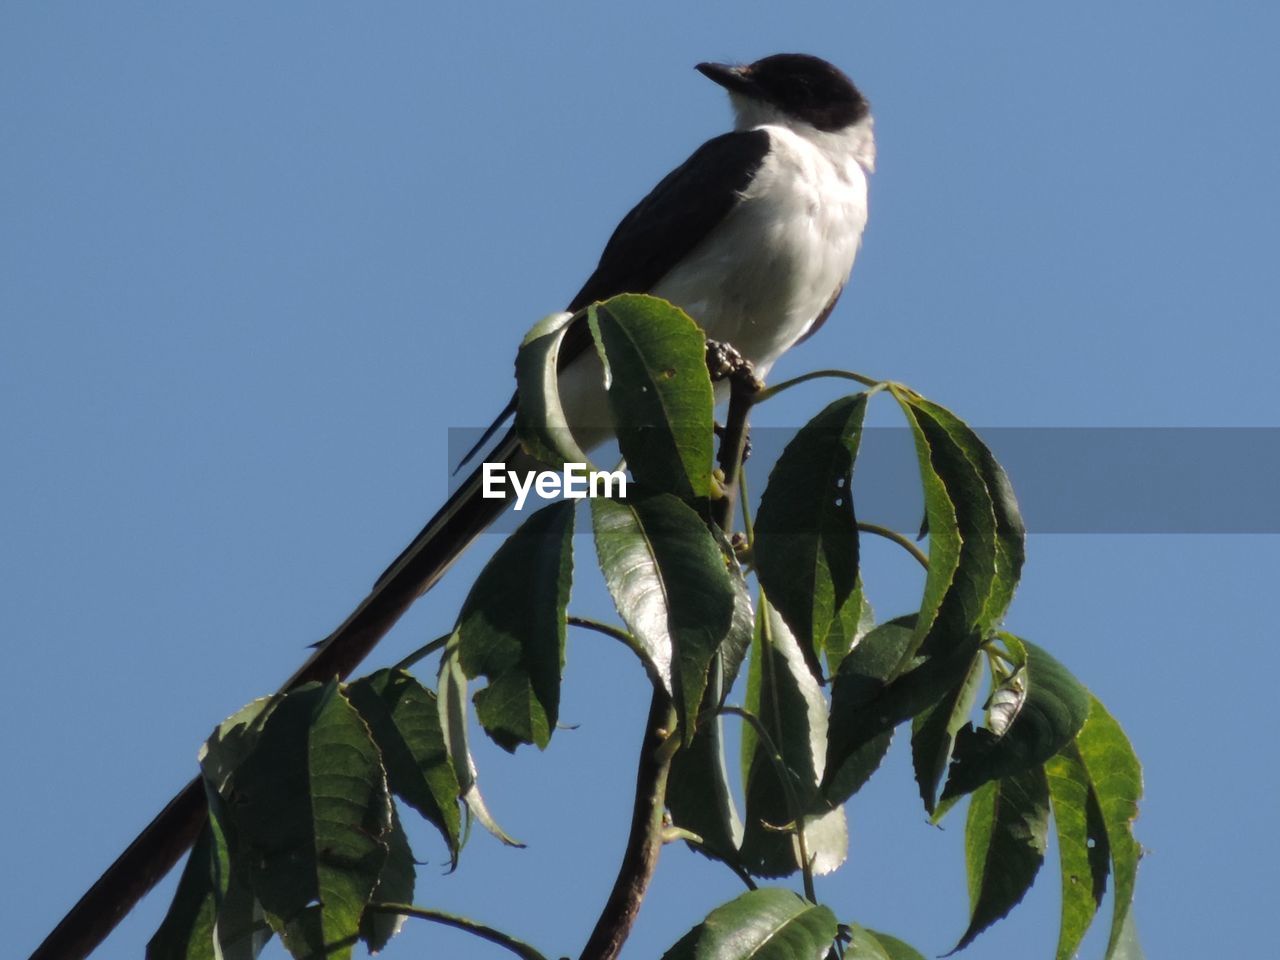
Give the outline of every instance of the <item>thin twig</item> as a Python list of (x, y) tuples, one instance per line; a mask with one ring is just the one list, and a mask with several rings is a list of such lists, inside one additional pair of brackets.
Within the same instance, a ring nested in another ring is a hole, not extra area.
[(664, 680), (652, 658), (635, 636), (621, 629), (606, 623), (583, 617), (570, 615), (565, 618), (568, 625), (590, 630), (617, 640), (625, 645), (636, 655), (655, 689), (666, 690), (669, 679)]
[(739, 474), (738, 483), (746, 543), (749, 551), (754, 548), (754, 526), (746, 474), (745, 470)]
[(452, 630), (450, 633), (446, 634), (415, 650), (393, 666), (391, 670), (406, 670), (431, 654), (445, 647), (453, 634)]
[(889, 528), (876, 524), (859, 521), (857, 525), (858, 530), (879, 536), (889, 540), (900, 546), (913, 556), (927, 572), (930, 567), (929, 557), (904, 535)]
[(831, 378), (851, 380), (868, 387), (875, 388), (881, 388), (885, 382), (850, 371), (834, 369), (825, 369), (807, 373), (785, 381), (761, 391), (754, 397), (754, 403), (761, 403), (791, 388), (810, 381), (821, 378)]
[(618, 640), (628, 646), (634, 648), (635, 644), (634, 638), (624, 630), (603, 622), (580, 616), (570, 615), (565, 619), (568, 625), (591, 630)]
[(548, 960), (545, 956), (531, 946), (498, 930), (465, 917), (430, 908), (413, 905), (389, 903), (370, 903), (366, 909), (379, 913), (393, 914), (427, 920), (466, 931), (483, 939), (501, 946), (525, 960)]

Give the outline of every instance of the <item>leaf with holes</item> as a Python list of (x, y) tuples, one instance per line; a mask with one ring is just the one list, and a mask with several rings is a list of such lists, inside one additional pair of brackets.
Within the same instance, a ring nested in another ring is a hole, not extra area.
[(1138, 864), (1142, 856), (1142, 848), (1133, 835), (1133, 822), (1138, 814), (1138, 803), (1142, 796), (1143, 783), (1141, 766), (1124, 731), (1097, 698), (1091, 696), (1088, 718), (1076, 738), (1076, 746), (1094, 792), (1097, 796), (1099, 812), (1106, 831), (1114, 880), (1114, 909), (1107, 956), (1115, 957), (1125, 950), (1137, 949), (1136, 933), (1132, 929), (1131, 908)]
[(1062, 900), (1057, 960), (1069, 960), (1073, 958), (1103, 899), (1110, 865), (1110, 851), (1106, 830), (1097, 798), (1077, 746), (1074, 741), (1047, 762), (1045, 767), (1059, 848)]
[(705, 338), (700, 328), (680, 309), (659, 298), (625, 293), (588, 309), (588, 316), (595, 342), (606, 363), (607, 397), (621, 450), (636, 481), (654, 490), (667, 492), (688, 501), (709, 496), (713, 451), (713, 394), (705, 359)]

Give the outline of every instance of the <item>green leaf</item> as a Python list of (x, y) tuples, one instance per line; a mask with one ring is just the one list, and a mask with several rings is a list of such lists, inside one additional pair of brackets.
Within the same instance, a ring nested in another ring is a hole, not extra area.
[(705, 336), (685, 312), (658, 298), (627, 293), (590, 308), (588, 314), (593, 335), (605, 358), (607, 394), (621, 450), (636, 481), (651, 489), (667, 492), (687, 501), (709, 495), (713, 453), (713, 394), (705, 358)]
[(729, 783), (724, 751), (723, 716), (709, 714), (723, 705), (751, 646), (754, 630), (755, 616), (749, 591), (732, 547), (717, 526), (708, 527), (716, 541), (727, 567), (734, 592), (734, 608), (729, 632), (712, 659), (700, 713), (701, 718), (692, 742), (675, 753), (668, 776), (666, 799), (674, 824), (699, 836), (703, 841), (701, 845), (689, 845), (696, 851), (734, 864), (738, 863), (737, 850), (742, 838), (742, 825)]
[(903, 410), (912, 433), (920, 474), (926, 511), (924, 526), (929, 536), (929, 566), (915, 630), (916, 634), (908, 653), (913, 655), (935, 622), (960, 564), (962, 540), (958, 524), (957, 511), (946, 484), (933, 464), (931, 447), (922, 425), (930, 420), (917, 416), (906, 393), (892, 390)]
[(546, 748), (557, 722), (566, 628), (565, 612), (571, 587), (574, 502), (563, 501), (538, 510), (508, 538), (484, 567), (464, 602), (456, 630), (460, 665), (470, 679), (484, 674), (490, 683), (474, 696), (478, 720), (496, 744), (511, 752), (522, 742)]
[(759, 581), (798, 640), (815, 675), (822, 677), (818, 659), (837, 613), (852, 596), (858, 576), (858, 537), (851, 486), (868, 396), (862, 393), (834, 401), (805, 425), (789, 443), (775, 465), (761, 499), (754, 531), (753, 549)]
[[(279, 696), (256, 699), (218, 725), (199, 752), (210, 816), (200, 840), (183, 874), (169, 916), (148, 949), (148, 958), (187, 956), (197, 958), (211, 955), (223, 960), (254, 960), (269, 938), (270, 931), (255, 898), (245, 884), (242, 870), (232, 869), (230, 845), (235, 829), (228, 821), (223, 793), (227, 792), (238, 767), (250, 755), (270, 714), (281, 700)], [(189, 952), (179, 952), (185, 930), (190, 946)], [(204, 927), (206, 916), (210, 926)]]
[(247, 871), (241, 866), (228, 870), (227, 887), (220, 900), (214, 932), (216, 960), (255, 960), (273, 934), (262, 909), (249, 886), (246, 876)]
[(723, 703), (735, 684), (742, 665), (751, 647), (755, 626), (755, 612), (751, 598), (751, 592), (731, 543), (718, 526), (711, 524), (708, 528), (720, 549), (730, 580), (734, 595), (734, 606), (729, 633), (721, 643), (717, 655), (721, 662), (721, 696), (717, 706)]
[[(410, 904), (414, 901), (416, 866), (413, 854), (398, 815), (393, 806), (391, 828), (387, 838), (388, 854), (370, 899), (372, 903)], [(370, 954), (375, 954), (382, 950), (400, 930), (406, 918), (399, 914), (366, 910), (362, 916), (360, 935)]]
[(874, 611), (865, 594), (861, 578), (855, 581), (854, 591), (841, 607), (833, 619), (824, 645), (829, 675), (834, 676), (838, 671), (841, 661), (849, 652), (875, 625)]
[(1003, 779), (987, 783), (971, 796), (966, 829), (966, 859), (971, 916), (970, 924), (952, 953), (969, 945), (977, 935), (1009, 912), (1023, 897), (1031, 885), (1043, 861), (1047, 840), (1049, 809), (1048, 789), (1043, 768), (1037, 767)]
[(617, 610), (647, 657), (651, 669), (674, 699), (686, 746), (692, 741), (712, 658), (733, 628), (736, 592), (722, 553), (704, 523), (692, 509), (670, 494), (656, 493), (633, 497), (624, 502), (600, 498), (590, 501), (597, 553), (604, 578)]
[(927, 712), (919, 715), (913, 720), (912, 749), (915, 776), (927, 812), (934, 815), (938, 788), (951, 760), (957, 734), (966, 723), (976, 700), (984, 673), (985, 658), (979, 654), (973, 658), (966, 676)]
[(214, 862), (212, 885), (217, 906), (216, 917), (212, 933), (216, 960), (255, 960), (273, 934), (261, 906), (249, 885), (248, 871), (242, 857), (238, 857), (235, 827), (231, 820), (227, 801), (212, 785), (206, 775), (205, 784), (209, 815), (207, 823), (215, 850), (219, 851), (219, 856)]
[(450, 761), (459, 786), (460, 796), (470, 815), (474, 816), (490, 833), (506, 845), (520, 847), (524, 845), (507, 834), (497, 823), (489, 812), (478, 786), (475, 764), (470, 751), (467, 717), (467, 678), (458, 662), (458, 634), (456, 630), (448, 642), (440, 664), (439, 687), (437, 702), (440, 724)]
[(714, 909), (703, 922), (692, 929), (664, 954), (664, 960), (811, 960), (824, 956), (835, 940), (837, 925), (835, 917), (827, 907), (814, 904), (785, 889), (764, 888), (748, 892)]
[(977, 625), (984, 633), (998, 625), (1008, 608), (1017, 586), (1025, 558), (1025, 527), (1008, 476), (986, 446), (969, 426), (945, 408), (922, 398), (916, 398), (915, 405), (919, 410), (927, 412), (959, 447), (976, 469), (991, 500), (995, 523), (995, 573)]
[[(796, 640), (776, 610), (762, 599), (757, 616), (757, 629), (749, 673), (746, 709), (759, 719), (768, 735), (768, 742), (753, 729), (742, 737), (746, 816), (740, 855), (743, 866), (755, 875), (772, 877), (793, 874), (802, 864), (795, 824), (803, 823), (805, 845), (815, 874), (829, 873), (839, 867), (847, 855), (848, 832), (843, 807), (820, 804), (817, 788), (823, 773), (827, 742), (827, 704)], [(776, 828), (793, 826), (784, 832)]]
[(378, 752), (361, 718), (332, 683), (305, 685), (285, 695), (268, 718), (250, 755), (236, 768), (226, 808), (235, 829), (234, 855), (271, 924), (293, 956), (302, 958), (318, 954), (343, 960), (350, 956), (363, 908), (375, 886), (387, 854), (391, 804)]
[(207, 822), (187, 860), (166, 916), (146, 947), (146, 960), (214, 960), (214, 923), (217, 912), (217, 898), (214, 891), (214, 873), (225, 874), (228, 861), (225, 847), (217, 843), (211, 826)]
[(916, 639), (902, 667), (919, 651), (928, 655), (948, 654), (971, 644), (974, 633), (983, 634), (982, 616), (995, 581), (997, 556), (995, 508), (982, 475), (952, 435), (932, 404), (900, 388), (892, 389), (905, 414), (915, 440), (925, 499), (930, 565), (916, 628)]
[(1098, 699), (1090, 695), (1089, 717), (1075, 739), (1079, 754), (1097, 799), (1111, 854), (1112, 872), (1114, 879), (1114, 906), (1107, 958), (1122, 956), (1125, 950), (1138, 950), (1135, 932), (1128, 930), (1137, 870), (1143, 851), (1131, 832), (1143, 790), (1141, 765), (1123, 730)]
[(887, 934), (871, 930), (856, 924), (850, 924), (851, 939), (844, 952), (844, 960), (925, 960), (921, 954), (904, 942)]
[[(894, 726), (935, 706), (939, 700), (962, 685), (994, 620), (1004, 613), (1021, 565), (1022, 547), (1021, 522), (1004, 474), (974, 433), (950, 413), (900, 385), (890, 385), (913, 433), (925, 500), (930, 564), (912, 638), (903, 650), (902, 657), (877, 694), (860, 696), (856, 713), (833, 712), (832, 738), (824, 790), (832, 802), (840, 800), (843, 792), (832, 783), (846, 760), (890, 731)], [(934, 763), (945, 742), (937, 736), (930, 748)], [(926, 768), (925, 784), (935, 777)]]
[(224, 791), (235, 770), (251, 752), (259, 737), (263, 726), (280, 700), (279, 696), (257, 698), (220, 723), (199, 750), (198, 759), (207, 788), (220, 792)]
[(1109, 946), (1106, 956), (1108, 960), (1145, 960), (1145, 954), (1138, 939), (1136, 923), (1133, 910), (1125, 911), (1124, 919)]
[(974, 730), (970, 725), (959, 731), (955, 741), (954, 757), (942, 797), (947, 799), (973, 791), (983, 783), (1042, 765), (1062, 748), (1079, 732), (1089, 711), (1089, 694), (1070, 672), (1042, 648), (1008, 634), (1000, 634), (1015, 667), (1011, 675), (992, 693), (986, 728)]
[(559, 350), (575, 314), (557, 313), (544, 318), (527, 333), (518, 352), (516, 362), (517, 398), (515, 428), (522, 445), (531, 455), (557, 470), (566, 462), (586, 464), (590, 462), (573, 437), (560, 401), (558, 367)]
[[(952, 651), (913, 661), (910, 669), (878, 687), (873, 684), (859, 684), (859, 696), (837, 701), (833, 689), (833, 708), (826, 774), (822, 788), (829, 802), (837, 803), (847, 799), (847, 783), (835, 783), (837, 776), (847, 776), (845, 769), (850, 759), (865, 747), (893, 730), (898, 724), (927, 710), (965, 677), (979, 645), (975, 633), (971, 642)], [(915, 643), (918, 628), (907, 639), (905, 650)], [(902, 618), (902, 622), (911, 622), (909, 618)]]
[(458, 805), (460, 790), (445, 743), (435, 694), (406, 672), (385, 669), (347, 685), (346, 695), (364, 719), (381, 753), (391, 791), (439, 829), (448, 847), (452, 863), (456, 866), (460, 846), (461, 820)]
[(1057, 960), (1072, 960), (1103, 899), (1110, 862), (1109, 844), (1098, 801), (1076, 743), (1072, 742), (1045, 764), (1060, 854), (1062, 899), (1060, 934), (1056, 954)]
[[(691, 743), (677, 751), (672, 761), (667, 780), (666, 803), (674, 825), (697, 835), (702, 841), (701, 845), (689, 845), (697, 852), (736, 864), (738, 860), (737, 850), (742, 838), (742, 825), (729, 784), (723, 741), (723, 718), (719, 715), (708, 717), (704, 716)], [(724, 680), (721, 656), (717, 655), (712, 665), (703, 703), (703, 711), (716, 709), (722, 701)]]
[(831, 803), (841, 804), (859, 790), (877, 769), (889, 747), (892, 735), (892, 725), (868, 737), (859, 736), (859, 732), (868, 728), (867, 713), (874, 710), (885, 686), (914, 637), (914, 614), (880, 624), (867, 633), (843, 659), (832, 685), (831, 715), (824, 790)]

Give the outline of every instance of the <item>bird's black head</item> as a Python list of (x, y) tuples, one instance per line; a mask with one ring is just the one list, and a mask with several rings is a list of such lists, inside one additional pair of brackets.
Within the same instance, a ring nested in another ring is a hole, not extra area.
[(869, 113), (869, 104), (846, 75), (832, 64), (818, 57), (802, 54), (775, 54), (743, 66), (714, 63), (697, 64), (699, 71), (731, 92), (752, 99), (767, 102), (790, 116), (808, 123), (817, 129), (830, 132), (844, 129), (866, 118)]

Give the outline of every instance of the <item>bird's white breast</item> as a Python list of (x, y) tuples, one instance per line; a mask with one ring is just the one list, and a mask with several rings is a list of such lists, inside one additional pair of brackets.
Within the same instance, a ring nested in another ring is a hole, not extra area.
[(839, 144), (817, 143), (784, 126), (766, 125), (772, 147), (736, 208), (688, 257), (657, 284), (652, 292), (682, 307), (702, 325), (709, 337), (730, 343), (754, 364), (763, 376), (782, 353), (803, 336), (839, 292), (850, 274), (867, 218), (867, 178), (855, 156)]
[[(864, 128), (833, 135), (771, 123), (758, 125), (770, 135), (770, 150), (736, 206), (696, 248), (649, 291), (681, 307), (701, 325), (709, 338), (733, 345), (764, 376), (779, 356), (804, 336), (840, 292), (850, 274), (867, 218), (867, 170), (871, 168), (874, 150), (869, 118)], [(581, 446), (588, 450), (612, 435), (603, 388), (603, 370), (595, 351), (586, 351), (560, 374), (560, 392), (566, 415)]]

